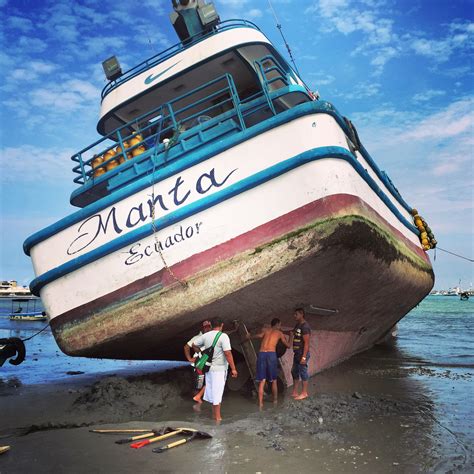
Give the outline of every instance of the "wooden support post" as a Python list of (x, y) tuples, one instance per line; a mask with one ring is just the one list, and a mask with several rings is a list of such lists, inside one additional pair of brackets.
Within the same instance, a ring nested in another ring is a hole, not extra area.
[(255, 349), (251, 340), (246, 338), (249, 333), (244, 323), (239, 322), (237, 333), (240, 338), (240, 343), (241, 351), (244, 357), (251, 377), (256, 387), (257, 385), (255, 380), (256, 374), (256, 369), (257, 355)]

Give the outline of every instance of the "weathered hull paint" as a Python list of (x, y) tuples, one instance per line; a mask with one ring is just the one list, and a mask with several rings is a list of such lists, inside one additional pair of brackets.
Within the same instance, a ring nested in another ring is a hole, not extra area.
[[(343, 194), (326, 197), (271, 221), (231, 240), (176, 264), (172, 268), (174, 273), (188, 282), (186, 288), (176, 282), (165, 269), (127, 287), (54, 318), (51, 323), (58, 344), (65, 353), (76, 356), (128, 359), (181, 359), (182, 342), (195, 333), (201, 320), (221, 315), (227, 322), (241, 318), (250, 328), (278, 316), (286, 326), (292, 326), (292, 311), (295, 305), (316, 306), (337, 309), (337, 313), (326, 315), (309, 314), (307, 318), (313, 329), (310, 368), (311, 375), (370, 347), (430, 291), (435, 280), (427, 254), (356, 196)], [(287, 351), (283, 364), (287, 373), (291, 365), (291, 351)]]

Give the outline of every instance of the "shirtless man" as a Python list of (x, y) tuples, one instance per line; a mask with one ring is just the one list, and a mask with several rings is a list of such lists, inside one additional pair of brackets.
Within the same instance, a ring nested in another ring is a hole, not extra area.
[(272, 388), (273, 402), (276, 403), (278, 395), (277, 379), (278, 369), (278, 361), (276, 351), (276, 346), (280, 340), (288, 349), (290, 345), (285, 336), (281, 330), (281, 321), (275, 317), (271, 322), (271, 328), (264, 327), (261, 332), (252, 336), (248, 335), (247, 337), (261, 338), (262, 340), (257, 359), (257, 373), (256, 380), (259, 381), (258, 397), (260, 409), (263, 407), (263, 400), (265, 381), (272, 382)]

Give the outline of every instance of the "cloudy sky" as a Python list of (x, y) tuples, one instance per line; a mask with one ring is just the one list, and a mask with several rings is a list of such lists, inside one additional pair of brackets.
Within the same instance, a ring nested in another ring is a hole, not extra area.
[[(308, 84), (353, 121), (365, 146), (381, 168), (387, 172), (408, 203), (417, 208), (433, 229), (441, 248), (474, 258), (473, 165), (474, 120), (472, 51), (474, 35), (474, 0), (271, 0), (302, 75)], [(22, 243), (27, 236), (72, 212), (68, 197), (76, 186), (72, 181), (70, 156), (98, 138), (95, 128), (98, 115), (100, 92), (105, 82), (100, 62), (114, 54), (118, 56), (123, 68), (127, 69), (178, 41), (168, 20), (170, 0), (0, 0), (2, 18), (0, 60), (1, 133), (0, 138), (0, 279), (13, 279), (27, 285), (34, 276), (30, 261), (22, 252)], [(254, 21), (281, 50), (285, 51), (267, 0), (215, 0), (222, 19), (245, 18)], [(436, 288), (452, 287), (461, 279), (464, 287), (474, 281), (473, 264), (439, 251), (430, 251), (437, 279)]]

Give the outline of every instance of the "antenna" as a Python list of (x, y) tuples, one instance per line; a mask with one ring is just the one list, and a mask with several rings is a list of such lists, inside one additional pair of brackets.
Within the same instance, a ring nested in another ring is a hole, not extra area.
[(301, 75), (300, 74), (295, 61), (292, 54), (290, 47), (284, 35), (282, 30), (282, 26), (279, 22), (275, 11), (271, 2), (271, 0), (268, 0), (268, 3), (275, 19), (276, 25), (281, 35), (287, 50), (292, 63), (299, 77)]

